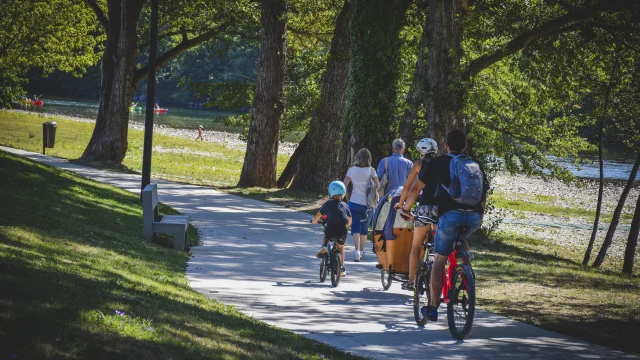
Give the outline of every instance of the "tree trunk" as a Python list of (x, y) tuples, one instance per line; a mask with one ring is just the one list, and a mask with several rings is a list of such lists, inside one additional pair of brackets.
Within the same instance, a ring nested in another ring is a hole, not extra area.
[(465, 131), (461, 111), (463, 102), (466, 94), (461, 84), (460, 69), (462, 26), (461, 22), (462, 8), (460, 0), (429, 0), (427, 21), (428, 33), (428, 63), (426, 79), (426, 117), (429, 124), (428, 135), (437, 141), (440, 149), (444, 149), (447, 133), (452, 130), (458, 128)]
[(278, 179), (276, 184), (278, 188), (284, 188), (288, 187), (291, 182), (298, 172), (302, 158), (303, 153), (305, 152), (309, 145), (309, 141), (310, 137), (308, 132), (301, 141), (290, 158), (285, 168), (282, 173)]
[(345, 1), (342, 9), (336, 19), (334, 33), (325, 71), (322, 76), (320, 100), (313, 113), (307, 136), (308, 141), (303, 148), (301, 158), (304, 162), (304, 166), (299, 167), (292, 184), (291, 188), (325, 191), (329, 183), (341, 177), (342, 172), (346, 170), (343, 164), (343, 156), (340, 145), (342, 127), (347, 99), (347, 89), (350, 59), (349, 54), (350, 46), (349, 29), (351, 5), (351, 1)]
[(397, 134), (396, 128), (397, 124), (396, 114), (397, 106), (397, 85), (399, 77), (399, 34), (404, 24), (406, 12), (411, 2), (410, 0), (353, 0), (350, 29), (351, 47), (351, 63), (349, 75), (349, 88), (343, 140), (346, 146), (347, 159), (362, 147), (368, 148), (371, 152), (375, 163), (389, 153), (392, 140)]
[(257, 87), (251, 111), (251, 122), (248, 134), (247, 149), (238, 187), (265, 187), (270, 188), (276, 186), (276, 172), (280, 125), (279, 122), (284, 110), (284, 83), (286, 60), (286, 0), (261, 0), (261, 20), (262, 30), (260, 54), (258, 69)]
[(416, 142), (416, 126), (419, 119), (424, 119), (424, 115), (420, 116), (421, 110), (424, 110), (425, 91), (426, 85), (427, 65), (428, 28), (428, 24), (424, 23), (418, 52), (418, 56), (414, 73), (414, 77), (411, 88), (407, 95), (407, 109), (405, 109), (399, 128), (400, 137), (406, 142), (407, 148), (414, 146)]
[(613, 217), (604, 241), (598, 254), (594, 262), (593, 267), (600, 267), (604, 260), (608, 249), (612, 243), (614, 233), (619, 222), (619, 219), (628, 195), (638, 172), (638, 168), (640, 167), (640, 152), (637, 157), (626, 185), (621, 195), (618, 203), (613, 215)]
[(634, 216), (631, 225), (631, 227), (626, 247), (622, 272), (631, 275), (633, 271), (634, 259), (639, 235), (640, 227), (640, 197), (639, 195), (636, 205)]
[(108, 21), (105, 31), (107, 35), (107, 40), (101, 64), (101, 80), (100, 101), (97, 119), (91, 139), (80, 160), (120, 164), (124, 158), (127, 150), (127, 141), (129, 106), (135, 86), (134, 81), (134, 73), (136, 69), (136, 60), (138, 53), (137, 43), (138, 39), (137, 26), (144, 0), (126, 0), (122, 1), (108, 1)]
[(612, 85), (618, 62), (618, 55), (616, 53), (606, 93), (605, 100), (600, 120), (599, 127), (599, 188), (598, 197), (593, 229), (589, 243), (583, 259), (583, 265), (587, 267), (593, 247), (597, 234), (600, 218), (604, 184), (603, 181), (603, 148), (604, 124), (607, 113)]
[(588, 247), (585, 253), (582, 265), (586, 266), (588, 265), (593, 247), (597, 234), (601, 212), (601, 207), (602, 203), (604, 182), (603, 181), (603, 157), (602, 150), (604, 119), (604, 115), (600, 121), (599, 132), (600, 130), (599, 139), (599, 186), (598, 195), (595, 218), (591, 236), (589, 242)]

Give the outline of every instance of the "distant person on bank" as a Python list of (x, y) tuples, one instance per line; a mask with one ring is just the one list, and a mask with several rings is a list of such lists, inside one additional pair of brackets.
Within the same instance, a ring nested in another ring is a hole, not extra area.
[(383, 190), (382, 195), (387, 194), (388, 191), (404, 185), (411, 171), (413, 164), (410, 160), (406, 159), (403, 155), (406, 149), (404, 140), (400, 139), (395, 139), (392, 144), (392, 155), (381, 160), (377, 168), (377, 175), (384, 187), (379, 190)]
[(202, 141), (204, 141), (203, 136), (203, 126), (201, 125), (199, 125), (198, 130), (198, 135), (196, 139), (195, 138), (196, 142), (199, 138)]

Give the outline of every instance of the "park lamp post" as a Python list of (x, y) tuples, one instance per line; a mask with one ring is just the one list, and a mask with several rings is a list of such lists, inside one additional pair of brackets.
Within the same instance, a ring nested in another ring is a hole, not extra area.
[(141, 190), (143, 190), (150, 182), (152, 147), (153, 124), (154, 114), (155, 89), (156, 81), (156, 66), (157, 44), (158, 12), (158, 0), (151, 0), (150, 44), (149, 49), (148, 71), (147, 84), (147, 96), (145, 120), (143, 155)]

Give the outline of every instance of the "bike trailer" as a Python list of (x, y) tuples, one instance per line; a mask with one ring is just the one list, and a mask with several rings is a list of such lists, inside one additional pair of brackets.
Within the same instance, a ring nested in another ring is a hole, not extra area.
[(394, 273), (409, 273), (409, 256), (411, 251), (413, 235), (413, 223), (404, 220), (400, 215), (400, 211), (392, 207), (399, 201), (403, 187), (397, 187), (391, 191), (381, 199), (375, 211), (373, 219), (373, 236), (374, 250), (378, 259), (379, 269)]

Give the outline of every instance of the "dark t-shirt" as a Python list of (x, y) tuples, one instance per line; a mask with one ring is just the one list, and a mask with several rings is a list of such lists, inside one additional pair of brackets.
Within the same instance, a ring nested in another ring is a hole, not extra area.
[[(447, 192), (439, 185), (441, 184), (448, 188), (450, 185), (450, 164), (452, 157), (448, 155), (441, 155), (429, 162), (426, 167), (423, 166), (419, 175), (419, 180), (425, 184), (425, 188), (431, 184), (435, 184), (439, 188), (437, 192), (438, 206), (438, 211), (441, 216), (451, 210), (473, 210), (482, 215), (483, 211), (481, 203), (474, 205), (461, 204), (452, 199)], [(486, 201), (486, 195), (489, 188), (489, 184), (485, 174), (481, 167), (483, 178), (483, 184), (482, 201)], [(453, 156), (459, 153), (452, 153)]]
[(330, 199), (322, 207), (319, 212), (323, 215), (327, 216), (327, 223), (325, 233), (329, 234), (340, 235), (344, 232), (346, 233), (346, 227), (349, 217), (351, 217), (351, 213), (348, 205), (344, 202), (340, 200)]
[[(436, 190), (438, 186), (436, 183), (432, 183), (428, 184), (425, 184), (419, 199), (419, 205), (438, 205), (438, 200), (436, 197)], [(436, 158), (424, 158), (422, 160), (421, 171), (419, 175), (422, 174), (422, 170), (426, 168), (429, 162), (433, 161)]]

